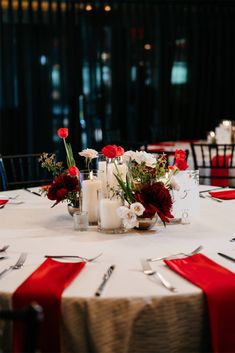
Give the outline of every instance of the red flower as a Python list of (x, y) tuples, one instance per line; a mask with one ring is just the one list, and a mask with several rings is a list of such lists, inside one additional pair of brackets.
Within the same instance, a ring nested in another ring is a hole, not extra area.
[(177, 159), (175, 162), (175, 166), (180, 170), (182, 171), (187, 169), (188, 167), (188, 165), (185, 159)]
[(68, 174), (73, 177), (77, 176), (78, 178), (79, 174), (79, 169), (75, 166), (71, 166), (68, 170)]
[(63, 200), (64, 200), (68, 197), (68, 193), (71, 192), (77, 192), (80, 190), (80, 186), (79, 181), (77, 177), (73, 177), (68, 174), (64, 173), (55, 178), (52, 183), (48, 191), (47, 197), (51, 200), (56, 200), (57, 204), (58, 203)]
[(102, 148), (101, 152), (108, 158), (114, 158), (118, 156), (118, 147), (115, 145), (106, 145), (106, 146)]
[(68, 128), (61, 128), (59, 129), (58, 129), (57, 133), (60, 138), (67, 138), (68, 134)]
[(123, 155), (125, 151), (124, 151), (123, 147), (119, 146), (117, 148), (117, 156), (122, 156)]
[(175, 160), (180, 159), (186, 159), (186, 152), (183, 150), (176, 150), (175, 153)]
[(169, 222), (168, 218), (173, 218), (171, 212), (172, 204), (172, 200), (171, 196), (169, 192), (161, 182), (156, 182), (155, 184), (149, 185), (144, 186), (141, 190), (136, 192), (134, 196), (136, 200), (142, 204), (145, 208), (143, 215), (145, 217), (153, 217), (157, 213), (163, 222)]

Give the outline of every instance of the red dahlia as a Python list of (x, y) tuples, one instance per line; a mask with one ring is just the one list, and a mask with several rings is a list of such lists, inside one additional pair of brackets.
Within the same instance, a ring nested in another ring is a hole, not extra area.
[(169, 222), (169, 218), (173, 218), (173, 215), (171, 214), (172, 204), (172, 199), (168, 189), (166, 189), (164, 185), (160, 182), (156, 182), (151, 185), (146, 185), (140, 190), (136, 192), (134, 196), (136, 200), (142, 204), (145, 208), (143, 216), (146, 217), (153, 217), (157, 213), (163, 222)]

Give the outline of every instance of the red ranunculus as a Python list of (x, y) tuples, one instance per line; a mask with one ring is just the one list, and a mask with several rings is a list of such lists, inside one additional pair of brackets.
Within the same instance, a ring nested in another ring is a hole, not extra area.
[(168, 189), (166, 189), (164, 185), (160, 182), (155, 182), (154, 184), (145, 186), (140, 190), (136, 192), (134, 196), (136, 200), (142, 204), (145, 208), (143, 215), (145, 217), (153, 217), (157, 213), (163, 222), (169, 222), (168, 218), (173, 218), (173, 215), (171, 213), (172, 203), (172, 199)]
[(60, 188), (62, 189), (57, 190), (56, 195), (56, 200), (58, 201), (62, 201), (67, 196), (68, 192), (69, 191), (65, 188)]
[(186, 159), (186, 152), (183, 150), (176, 150), (175, 153), (175, 160), (182, 159)]
[(71, 166), (68, 170), (68, 174), (73, 177), (79, 176), (79, 169), (75, 166)]
[(105, 157), (106, 156), (108, 158), (113, 158), (117, 157), (118, 153), (118, 147), (115, 145), (105, 145), (107, 146), (103, 147), (101, 151)]
[(68, 128), (61, 128), (59, 129), (58, 129), (57, 133), (60, 138), (67, 138), (68, 136)]
[(122, 156), (123, 155), (125, 151), (124, 151), (123, 147), (119, 146), (117, 146), (117, 156)]
[(175, 162), (175, 166), (180, 170), (182, 171), (187, 169), (188, 167), (188, 165), (185, 159), (177, 159)]
[(63, 173), (54, 179), (48, 191), (47, 197), (51, 200), (56, 200), (57, 203), (67, 198), (69, 192), (78, 192), (80, 189), (80, 184), (78, 178), (74, 177), (73, 177), (68, 174)]

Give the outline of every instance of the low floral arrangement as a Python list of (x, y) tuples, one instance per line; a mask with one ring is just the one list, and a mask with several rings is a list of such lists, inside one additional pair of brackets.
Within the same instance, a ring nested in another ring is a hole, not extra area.
[(186, 153), (181, 150), (176, 150), (174, 158), (174, 165), (167, 167), (166, 157), (163, 152), (157, 159), (151, 154), (147, 153), (144, 151), (128, 151), (124, 153), (123, 158), (128, 162), (128, 173), (124, 182), (118, 174), (115, 175), (122, 192), (122, 196), (126, 204), (125, 206), (121, 206), (118, 210), (119, 215), (123, 220), (124, 227), (128, 229), (138, 226), (138, 217), (151, 218), (157, 214), (161, 219), (164, 224), (174, 217), (171, 213), (172, 205), (172, 199), (169, 190), (172, 189), (179, 189), (179, 186), (175, 183), (174, 175), (181, 170), (185, 170), (188, 166), (186, 160)]
[(53, 207), (63, 200), (70, 204), (74, 207), (79, 207), (79, 194), (80, 188), (79, 171), (76, 166), (71, 145), (65, 141), (68, 136), (68, 128), (60, 128), (57, 132), (58, 136), (63, 139), (66, 153), (67, 165), (67, 169), (62, 162), (57, 162), (55, 154), (43, 153), (39, 159), (42, 167), (47, 169), (53, 175), (54, 179), (51, 184), (45, 187), (42, 187), (42, 192), (51, 200), (55, 201), (52, 207)]
[[(108, 159), (118, 160), (121, 158), (128, 165), (128, 171), (125, 179), (118, 173), (118, 168), (114, 171), (114, 175), (118, 183), (119, 190), (114, 190), (124, 199), (124, 206), (118, 208), (118, 214), (123, 220), (124, 227), (128, 229), (132, 228), (138, 225), (138, 217), (147, 218), (154, 218), (157, 214), (165, 225), (173, 215), (171, 214), (172, 204), (170, 189), (180, 189), (175, 181), (174, 176), (178, 171), (187, 169), (186, 155), (185, 151), (177, 150), (174, 156), (174, 165), (167, 167), (166, 155), (162, 154), (156, 159), (153, 154), (148, 153), (144, 151), (125, 151), (121, 146), (111, 145), (106, 145), (102, 150), (102, 154)], [(81, 189), (80, 180), (80, 172), (76, 165), (71, 145), (66, 140), (69, 134), (68, 128), (60, 128), (57, 132), (58, 136), (63, 140), (66, 152), (67, 166), (65, 167), (62, 162), (58, 162), (54, 154), (43, 153), (40, 158), (41, 166), (51, 172), (54, 178), (51, 184), (42, 189), (44, 194), (51, 200), (55, 201), (52, 208), (60, 202), (65, 201), (75, 207), (79, 207), (79, 194)], [(78, 153), (85, 158), (88, 170), (91, 160), (98, 157), (98, 152), (93, 149), (86, 149)]]

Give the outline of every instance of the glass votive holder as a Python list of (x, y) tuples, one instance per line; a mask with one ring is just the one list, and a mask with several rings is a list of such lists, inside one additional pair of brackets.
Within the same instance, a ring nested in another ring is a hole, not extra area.
[(73, 214), (74, 226), (74, 230), (79, 231), (87, 231), (88, 229), (88, 212), (86, 211), (77, 211)]

